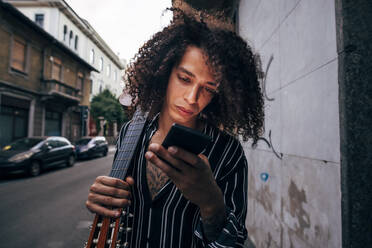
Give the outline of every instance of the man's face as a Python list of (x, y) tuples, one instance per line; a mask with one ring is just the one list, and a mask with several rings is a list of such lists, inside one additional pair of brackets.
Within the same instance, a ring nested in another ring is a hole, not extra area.
[(201, 49), (190, 45), (186, 50), (179, 64), (174, 66), (172, 69), (167, 88), (166, 98), (162, 108), (162, 113), (166, 115), (173, 122), (190, 127), (194, 127), (196, 119), (199, 113), (209, 104), (217, 90), (218, 85), (217, 85), (210, 69), (206, 64), (207, 58)]

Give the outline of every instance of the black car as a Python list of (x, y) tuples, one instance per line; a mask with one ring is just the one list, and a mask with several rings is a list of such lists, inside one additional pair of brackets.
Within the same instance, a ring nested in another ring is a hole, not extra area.
[(90, 158), (96, 156), (106, 156), (108, 152), (108, 143), (105, 138), (106, 137), (100, 136), (96, 136), (94, 137), (85, 137), (81, 139), (75, 143), (76, 149), (76, 153), (78, 158)]
[(17, 171), (25, 171), (31, 176), (36, 176), (40, 174), (42, 170), (48, 167), (61, 164), (66, 164), (66, 166), (73, 166), (74, 164), (76, 155), (75, 148), (66, 138), (53, 136), (54, 137), (29, 137), (20, 139), (6, 146), (4, 146), (0, 152), (0, 172), (5, 173)]

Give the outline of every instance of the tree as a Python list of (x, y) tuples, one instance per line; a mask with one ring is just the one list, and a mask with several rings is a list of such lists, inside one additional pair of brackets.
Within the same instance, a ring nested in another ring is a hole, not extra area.
[(106, 89), (94, 97), (91, 102), (91, 109), (90, 111), (93, 118), (95, 120), (98, 132), (100, 128), (99, 121), (99, 117), (103, 117), (108, 123), (112, 123), (116, 122), (119, 127), (126, 121), (129, 120), (125, 114), (122, 109), (121, 105), (116, 97), (107, 89)]

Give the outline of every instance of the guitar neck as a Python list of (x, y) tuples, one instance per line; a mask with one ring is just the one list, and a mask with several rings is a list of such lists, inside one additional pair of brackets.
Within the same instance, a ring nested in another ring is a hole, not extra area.
[[(129, 247), (129, 235), (132, 230), (131, 226), (132, 221), (131, 220), (133, 216), (129, 211), (129, 206), (124, 209), (119, 209), (122, 213), (120, 218), (103, 217), (99, 215), (95, 216), (88, 240), (86, 243), (85, 248), (125, 248)], [(131, 161), (145, 124), (146, 120), (146, 115), (143, 115), (140, 111), (136, 111), (134, 116), (125, 133), (124, 138), (122, 138), (122, 134), (119, 135), (118, 148), (117, 155), (114, 161), (110, 174), (111, 177), (115, 177), (120, 179), (124, 179)], [(122, 236), (125, 240), (117, 239)]]

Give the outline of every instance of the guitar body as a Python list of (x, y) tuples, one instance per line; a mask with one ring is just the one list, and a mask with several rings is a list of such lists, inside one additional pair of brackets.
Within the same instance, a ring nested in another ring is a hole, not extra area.
[[(113, 218), (96, 215), (93, 222), (88, 240), (85, 245), (85, 248), (126, 248), (130, 247), (130, 238), (133, 215), (129, 212), (129, 206), (124, 209), (119, 209), (122, 213), (119, 218)], [(109, 176), (112, 177), (123, 179), (127, 176), (127, 171), (130, 164), (145, 124), (147, 115), (142, 113), (139, 109), (134, 113), (134, 116), (125, 133), (124, 138), (122, 138), (123, 127), (120, 132), (117, 146), (118, 150)]]

